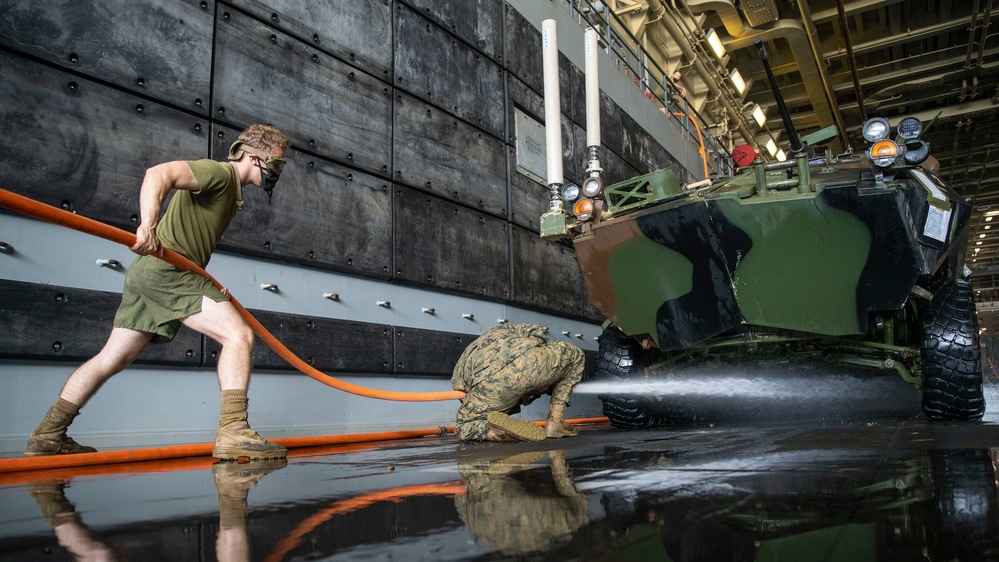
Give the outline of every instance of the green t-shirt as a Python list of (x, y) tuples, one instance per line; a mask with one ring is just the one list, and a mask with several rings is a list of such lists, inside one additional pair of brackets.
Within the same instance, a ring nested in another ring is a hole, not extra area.
[(156, 230), (162, 245), (183, 255), (203, 268), (206, 266), (219, 240), (235, 215), (239, 184), (235, 168), (232, 164), (203, 159), (188, 162), (201, 189), (194, 191), (176, 190)]

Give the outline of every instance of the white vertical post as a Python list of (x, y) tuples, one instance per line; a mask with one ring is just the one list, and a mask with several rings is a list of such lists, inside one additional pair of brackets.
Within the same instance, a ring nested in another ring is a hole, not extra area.
[(598, 36), (596, 30), (591, 28), (585, 31), (585, 102), (587, 147), (600, 146), (599, 88), (598, 67)]
[(544, 96), (546, 139), (548, 184), (556, 195), (558, 188), (564, 183), (562, 161), (561, 124), (558, 53), (556, 23), (554, 18), (542, 21), (543, 64), (544, 76)]

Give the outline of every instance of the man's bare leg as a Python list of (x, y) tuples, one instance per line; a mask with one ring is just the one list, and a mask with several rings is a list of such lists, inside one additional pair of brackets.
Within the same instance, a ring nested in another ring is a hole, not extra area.
[(80, 445), (65, 434), (67, 429), (80, 410), (108, 379), (125, 369), (145, 348), (151, 342), (152, 334), (123, 328), (114, 328), (101, 352), (78, 368), (70, 375), (61, 392), (59, 398), (48, 411), (43, 420), (29, 438), (25, 452), (25, 456), (36, 456), (90, 452), (97, 451), (92, 447)]
[(236, 460), (242, 456), (251, 459), (284, 458), (288, 452), (284, 447), (266, 441), (250, 428), (247, 419), (247, 393), (252, 363), (252, 349), (255, 337), (252, 330), (239, 314), (234, 305), (228, 301), (216, 302), (207, 297), (203, 297), (201, 312), (181, 320), (185, 325), (218, 341), (222, 346), (218, 367), (218, 377), (222, 397), (220, 426), (212, 453), (217, 459)]

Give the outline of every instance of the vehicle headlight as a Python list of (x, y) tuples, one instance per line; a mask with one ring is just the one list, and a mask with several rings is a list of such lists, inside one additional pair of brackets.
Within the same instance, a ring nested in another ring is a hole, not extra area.
[(912, 165), (917, 165), (925, 161), (929, 156), (929, 144), (921, 140), (911, 140), (905, 144), (905, 150), (903, 153), (903, 157), (906, 163)]
[(589, 177), (582, 183), (582, 192), (586, 197), (593, 198), (597, 196), (602, 192), (603, 186), (602, 180), (598, 177)]
[(561, 196), (564, 201), (575, 201), (579, 196), (580, 190), (579, 186), (572, 183), (566, 183), (561, 190)]
[(912, 140), (918, 138), (922, 132), (923, 128), (921, 120), (912, 116), (902, 118), (897, 127), (898, 136), (906, 140)]
[(577, 200), (573, 207), (573, 211), (578, 221), (587, 221), (591, 219), (593, 215), (593, 204), (591, 200), (585, 198)]
[(879, 117), (875, 117), (865, 122), (862, 129), (863, 138), (872, 144), (887, 138), (890, 132), (890, 126), (887, 120)]
[(898, 153), (898, 146), (892, 140), (881, 140), (873, 145), (870, 150), (870, 156), (875, 165), (882, 167), (887, 167), (894, 163), (895, 158)]

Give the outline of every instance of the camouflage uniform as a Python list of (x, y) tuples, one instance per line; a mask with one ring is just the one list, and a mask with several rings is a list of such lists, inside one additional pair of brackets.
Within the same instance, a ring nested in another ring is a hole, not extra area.
[(464, 440), (483, 440), (489, 429), (485, 414), (496, 411), (511, 414), (519, 412), (521, 397), (551, 394), (553, 404), (570, 404), (570, 392), (582, 379), (584, 356), (580, 349), (564, 341), (553, 341), (548, 338), (546, 327), (526, 324), (514, 325), (504, 324), (491, 329), (477, 339), (462, 353), (453, 372), (452, 385), (455, 390), (467, 392), (457, 413), (455, 435)]
[(577, 490), (565, 466), (564, 455), (560, 465), (553, 464), (551, 474), (527, 469), (533, 459), (539, 459), (543, 453), (538, 452), (491, 462), (484, 468), (473, 462), (459, 462), (458, 468), (467, 488), (467, 493), (455, 497), (456, 511), (473, 536), (486, 545), (497, 550), (504, 555), (517, 557), (552, 552), (570, 543), (574, 533), (589, 521), (589, 502), (585, 495)]

